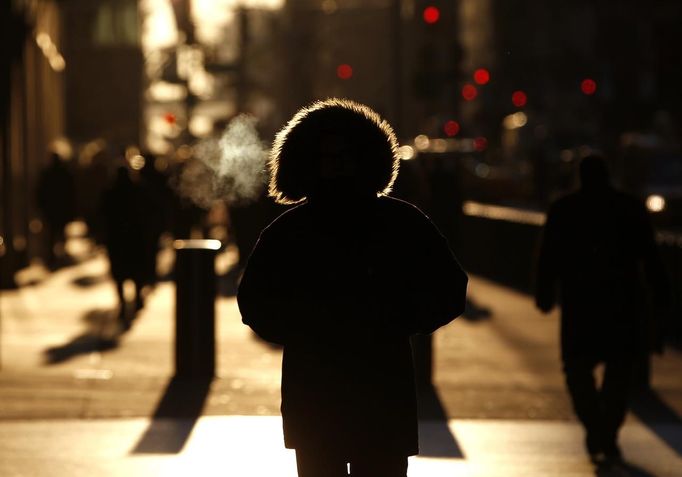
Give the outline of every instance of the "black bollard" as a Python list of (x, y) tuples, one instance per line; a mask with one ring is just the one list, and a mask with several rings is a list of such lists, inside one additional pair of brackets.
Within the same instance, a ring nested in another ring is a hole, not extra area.
[(221, 245), (218, 240), (177, 240), (173, 243), (176, 254), (175, 268), (176, 298), (175, 377), (191, 378), (200, 377), (213, 377), (215, 373), (215, 305), (216, 291), (215, 256)]

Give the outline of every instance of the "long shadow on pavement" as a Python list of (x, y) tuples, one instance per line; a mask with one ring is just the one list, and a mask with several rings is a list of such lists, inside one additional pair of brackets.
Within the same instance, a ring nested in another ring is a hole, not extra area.
[(62, 345), (50, 347), (44, 351), (44, 355), (46, 363), (51, 365), (60, 363), (68, 360), (76, 356), (97, 351), (105, 351), (113, 349), (118, 346), (120, 337), (126, 330), (122, 329), (116, 315), (116, 310), (95, 309), (88, 312), (82, 317), (87, 327), (86, 331), (79, 335), (74, 337), (68, 342)]
[(456, 439), (449, 428), (447, 415), (434, 386), (422, 386), (418, 393), (419, 439), (420, 456), (430, 457), (453, 458), (463, 459), (464, 455)]
[(191, 379), (174, 377), (169, 382), (152, 418), (151, 423), (134, 448), (130, 453), (137, 454), (173, 454), (180, 453), (184, 447), (197, 421), (201, 415), (212, 381), (210, 377)]
[(626, 462), (622, 462), (612, 466), (598, 467), (595, 470), (595, 477), (656, 477), (656, 476), (636, 466)]
[(652, 389), (647, 389), (638, 392), (634, 397), (632, 404), (632, 412), (655, 434), (680, 456), (682, 456), (682, 441), (679, 430), (682, 425), (682, 420), (678, 414)]

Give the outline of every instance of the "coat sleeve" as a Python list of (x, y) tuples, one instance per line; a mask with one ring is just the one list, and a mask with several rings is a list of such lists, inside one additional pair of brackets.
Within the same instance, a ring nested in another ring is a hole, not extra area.
[(283, 315), (283, 311), (287, 308), (285, 304), (286, 297), (278, 271), (281, 259), (277, 251), (278, 243), (268, 233), (267, 228), (261, 235), (249, 258), (238, 289), (237, 300), (243, 323), (251, 327), (256, 334), (265, 340), (274, 343), (284, 345), (290, 332), (287, 328), (287, 321)]
[(411, 311), (414, 318), (412, 333), (428, 334), (449, 323), (464, 312), (468, 277), (453, 254), (445, 238), (430, 220), (423, 216), (418, 230), (421, 236), (420, 245), (417, 250), (417, 268), (411, 296)]

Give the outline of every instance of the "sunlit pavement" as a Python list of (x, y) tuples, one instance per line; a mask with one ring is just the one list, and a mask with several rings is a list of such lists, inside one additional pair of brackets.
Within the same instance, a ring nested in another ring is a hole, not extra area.
[[(115, 297), (104, 257), (100, 253), (77, 265), (46, 275), (35, 269), (22, 278), (37, 283), (0, 294), (1, 341), (0, 402), (0, 476), (96, 476), (175, 475), (293, 476), (293, 455), (283, 449), (279, 416), (279, 385), (280, 351), (256, 339), (240, 320), (234, 297), (224, 296), (217, 300), (218, 377), (203, 392), (191, 381), (180, 386), (192, 400), (198, 398), (197, 421), (165, 419), (159, 411), (174, 388), (167, 386), (173, 371), (173, 339), (174, 287), (170, 281), (157, 285), (130, 331), (121, 335), (116, 322)], [(528, 297), (475, 277), (470, 285), (471, 315), (479, 319), (458, 319), (435, 336), (436, 386), (443, 412), (450, 420), (421, 422), (421, 446), (426, 456), (411, 460), (409, 476), (595, 476), (583, 452), (581, 430), (574, 420), (564, 389), (558, 357), (558, 317), (538, 315)], [(682, 476), (682, 425), (682, 355), (672, 350), (654, 360), (654, 385), (661, 407), (669, 412), (653, 417), (640, 409), (629, 417), (623, 433), (623, 447), (633, 476)], [(224, 269), (234, 258), (229, 251), (218, 260)]]
[[(14, 421), (0, 423), (0, 475), (7, 477), (32, 476), (140, 476), (177, 477), (190, 475), (213, 476), (296, 476), (293, 452), (283, 449), (280, 418), (274, 417), (233, 416), (221, 417), (216, 416), (199, 419), (181, 453), (163, 454), (163, 440), (172, 441), (177, 428), (185, 424), (181, 421), (162, 421), (152, 442), (142, 443), (150, 425), (149, 419)], [(449, 427), (461, 448), (462, 456), (446, 458), (411, 458), (409, 470), (409, 477), (461, 476), (466, 477), (498, 477), (594, 476), (593, 471), (580, 446), (580, 430), (576, 424), (570, 422), (475, 420), (450, 420)], [(681, 476), (682, 460), (643, 426), (631, 422), (623, 430), (623, 447), (632, 468), (647, 469), (644, 475), (634, 470), (632, 475)], [(424, 440), (429, 438), (429, 423), (424, 423)], [(682, 440), (682, 429), (676, 428), (677, 438)]]

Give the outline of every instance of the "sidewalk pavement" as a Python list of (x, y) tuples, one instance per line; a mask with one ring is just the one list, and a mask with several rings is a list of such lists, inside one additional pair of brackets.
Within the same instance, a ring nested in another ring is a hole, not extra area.
[[(0, 358), (0, 476), (123, 475), (184, 475), (197, 471), (204, 475), (294, 475), (293, 456), (282, 447), (279, 414), (280, 350), (258, 340), (241, 322), (233, 295), (217, 299), (217, 377), (211, 382), (180, 382), (169, 379), (173, 374), (174, 286), (169, 282), (158, 284), (130, 330), (122, 335), (116, 323), (115, 292), (107, 276), (107, 262), (100, 253), (79, 264), (40, 278), (39, 283), (0, 294)], [(470, 286), (469, 319), (460, 318), (435, 335), (435, 412), (421, 423), (421, 444), (425, 456), (411, 460), (410, 477), (447, 475), (476, 476), (595, 476), (583, 452), (581, 431), (575, 421), (565, 392), (558, 354), (558, 315), (538, 315), (528, 297), (473, 276)], [(623, 432), (623, 449), (635, 476), (682, 476), (682, 353), (673, 350), (653, 360), (653, 395), (636, 406)], [(224, 270), (234, 260), (233, 251), (229, 250), (218, 260)]]
[[(211, 416), (199, 419), (182, 451), (177, 453), (164, 453), (164, 447), (187, 422), (176, 420), (164, 420), (155, 424), (154, 437), (149, 437), (149, 420), (144, 418), (129, 419), (6, 421), (0, 424), (0, 475), (8, 477), (107, 477), (136, 476), (179, 477), (188, 475), (254, 477), (296, 477), (293, 451), (284, 449), (281, 434), (281, 420), (277, 417), (231, 416)], [(581, 448), (581, 429), (575, 423), (562, 421), (473, 420), (450, 420), (447, 424), (462, 453), (457, 456), (410, 458), (408, 477), (586, 477), (596, 475)], [(639, 476), (676, 477), (681, 475), (682, 461), (673, 450), (663, 444), (644, 426), (630, 423), (623, 429), (623, 447), (630, 463), (629, 474), (612, 474)], [(423, 441), (438, 432), (430, 432), (438, 423), (422, 423)], [(674, 430), (677, 439), (682, 439), (679, 426)]]

